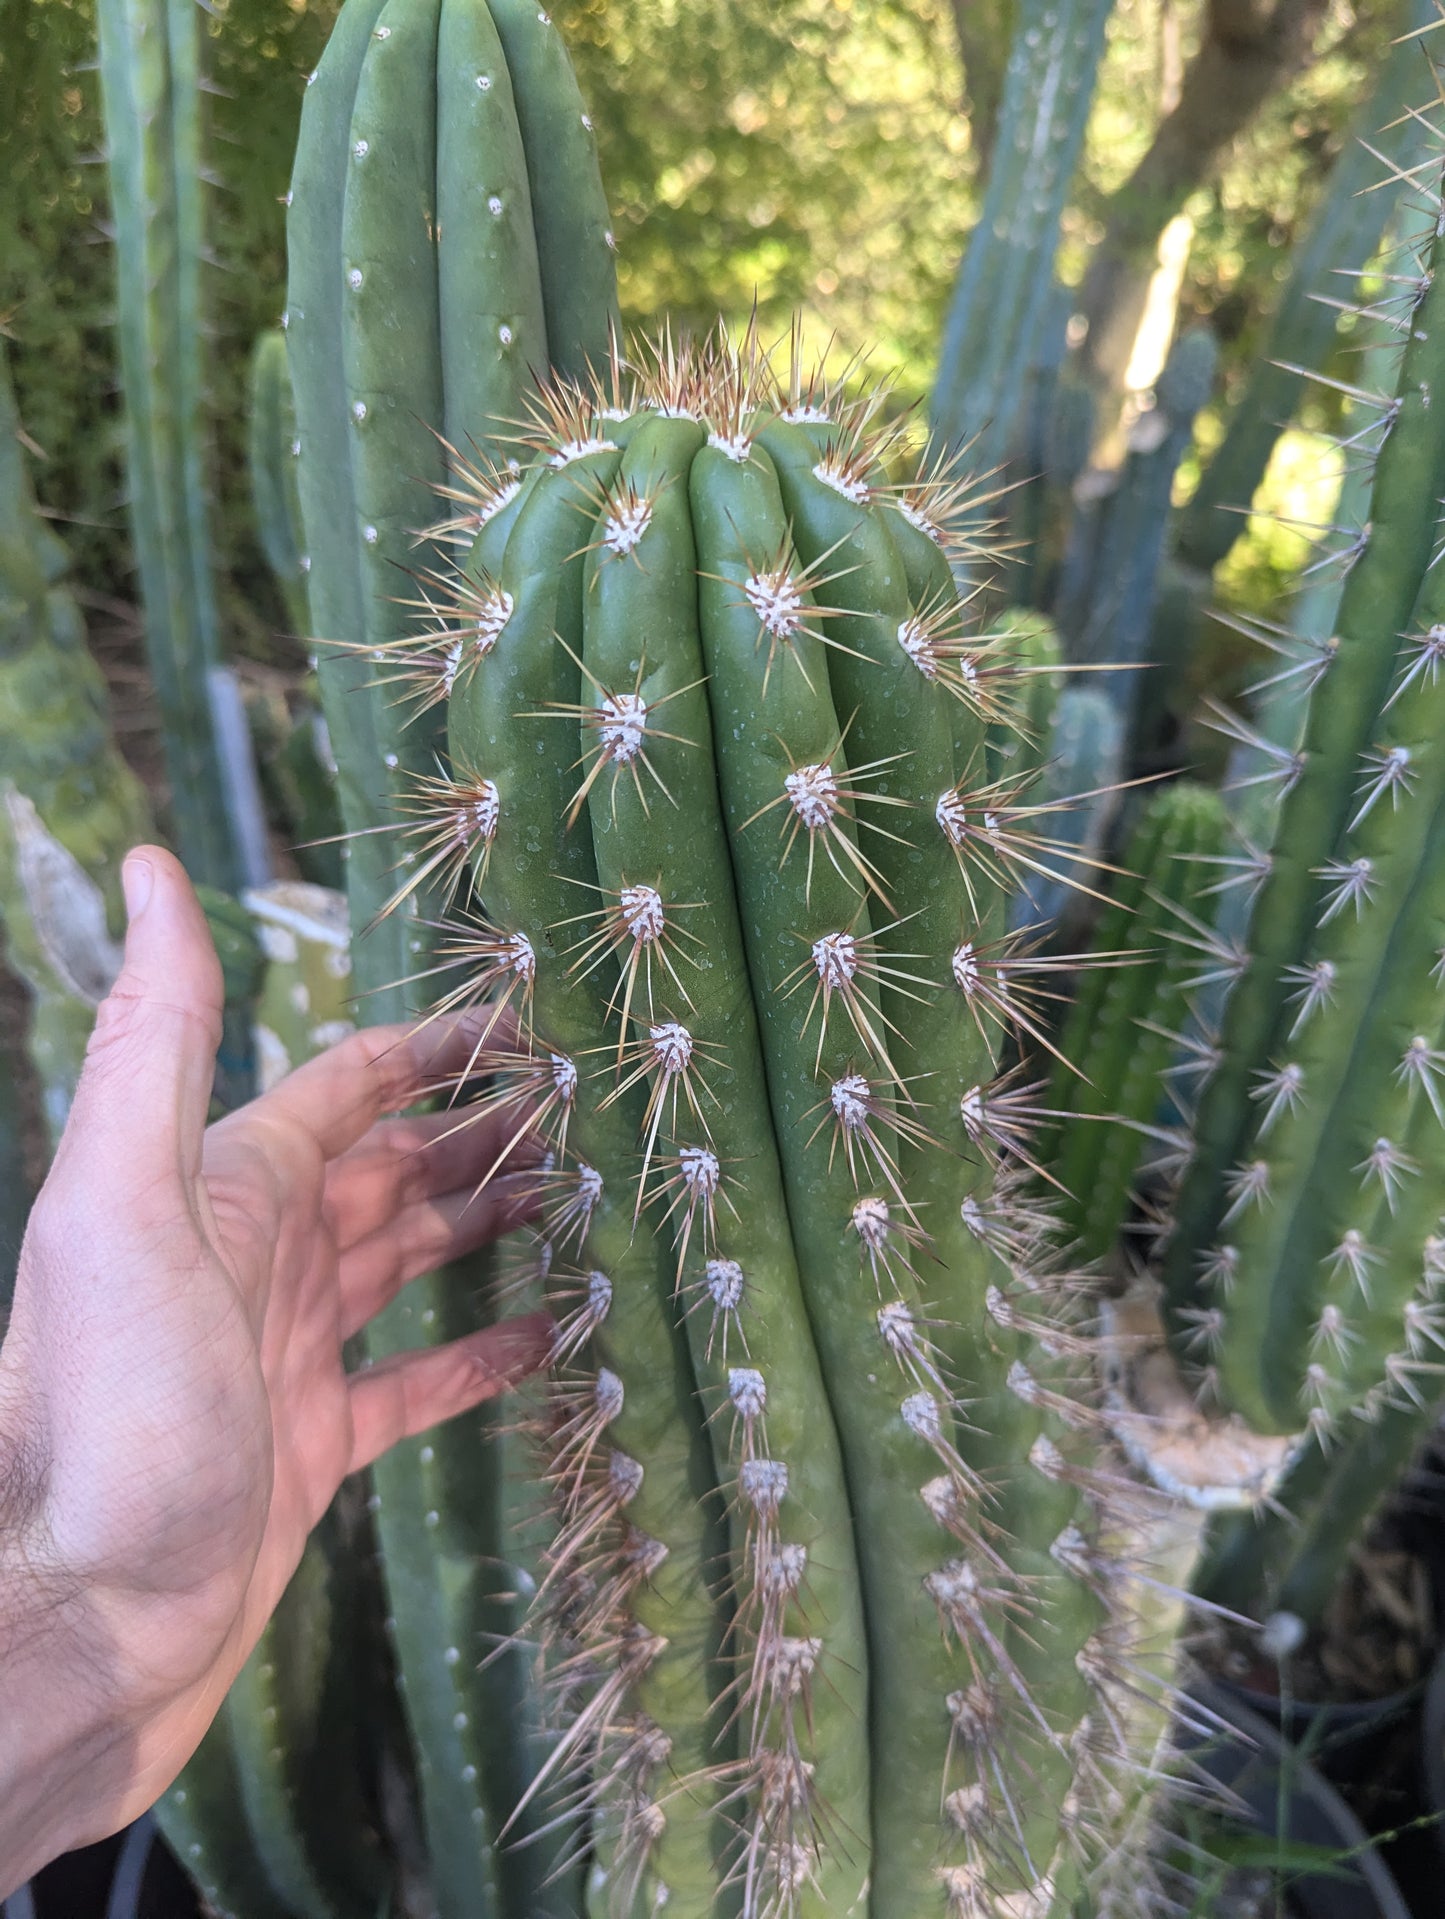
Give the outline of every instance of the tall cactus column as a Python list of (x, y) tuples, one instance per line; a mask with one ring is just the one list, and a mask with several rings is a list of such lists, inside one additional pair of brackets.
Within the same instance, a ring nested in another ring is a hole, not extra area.
[[(417, 546), (415, 534), (443, 516), (450, 487), (457, 534), (473, 531), (513, 488), (487, 493), (484, 475), (556, 333), (579, 358), (605, 359), (615, 304), (600, 182), (576, 84), (545, 13), (488, 8), (484, 0), (347, 0), (306, 97), (289, 213), (288, 347), (296, 398), (312, 631), (321, 643), (321, 680), (347, 831), (348, 896), (359, 938), (354, 958), (364, 1018), (397, 1019), (420, 1009), (448, 889), (416, 880), (428, 862), (408, 842), (407, 781), (434, 772), (433, 730), (376, 677), (368, 657), (415, 635), (413, 599), (428, 604), (427, 633), (460, 655), (483, 641), (478, 608), (437, 583), (447, 544)], [(497, 1633), (505, 1630), (505, 1560), (488, 1423), (474, 1418), (397, 1449), (375, 1468), (376, 1517), (407, 1711), (418, 1757), (438, 1909), (448, 1919), (499, 1911), (533, 1914), (565, 1899), (565, 1881), (547, 1889), (547, 1845), (492, 1847), (530, 1776), (516, 1710), (498, 1699)], [(445, 1338), (478, 1323), (473, 1279), (441, 1275), (418, 1281), (372, 1330), (373, 1353)], [(577, 275), (602, 288), (595, 312), (548, 311), (538, 264), (539, 238), (569, 220), (596, 239)], [(536, 154), (554, 166), (556, 148), (571, 156), (558, 185), (578, 211), (534, 220), (526, 128)]]
[(173, 817), (180, 852), (193, 878), (233, 891), (242, 881), (237, 823), (230, 810), (234, 784), (223, 764), (208, 675), (220, 665), (220, 641), (213, 585), (204, 466), (202, 261), (204, 246), (204, 166), (201, 143), (200, 9), (190, 0), (98, 0), (99, 60), (116, 250), (120, 360), (125, 405), (130, 518), (143, 598), (147, 654), (161, 715)]
[(1374, 474), (1369, 538), (1350, 573), (1312, 691), (1299, 753), (1277, 755), (1286, 790), (1223, 1020), (1219, 1050), (1200, 1102), (1192, 1158), (1179, 1199), (1164, 1275), (1175, 1320), (1194, 1309), (1200, 1267), (1214, 1276), (1215, 1372), (1224, 1401), (1266, 1433), (1333, 1421), (1369, 1371), (1406, 1363), (1400, 1315), (1420, 1281), (1382, 1308), (1373, 1276), (1382, 1224), (1360, 1213), (1379, 1199), (1393, 1221), (1416, 1176), (1391, 1102), (1401, 1087), (1434, 1087), (1437, 852), (1439, 592), (1429, 565), (1439, 539), (1437, 501), (1445, 481), (1445, 447), (1431, 403), (1445, 364), (1445, 297), (1436, 249), (1420, 277), (1399, 382)]
[(1063, 1915), (1090, 1869), (1091, 1829), (1128, 1647), (1110, 1538), (1115, 1486), (1077, 1368), (1086, 1343), (1056, 1296), (1031, 1214), (1014, 1206), (1000, 1163), (1026, 1147), (1029, 1102), (995, 1077), (1010, 1001), (1005, 924), (1015, 865), (1050, 861), (1028, 809), (986, 778), (986, 733), (1017, 696), (970, 645), (925, 497), (879, 490), (877, 440), (819, 387), (801, 416), (750, 344), (646, 354), (635, 394), (563, 386), (546, 396), (520, 492), (481, 532), (462, 586), (495, 611), (485, 644), (462, 654), (398, 639), (382, 658), (449, 697), (449, 809), (466, 797), (480, 921), (456, 942), (479, 997), (501, 987), (521, 1032), (486, 1054), (502, 1104), (537, 1102), (552, 1155), (543, 1270), (562, 1329), (548, 1477), (556, 1511), (538, 1624), (571, 1705), (552, 1764), (595, 1817), (594, 1912), (718, 1915), (826, 1914)]

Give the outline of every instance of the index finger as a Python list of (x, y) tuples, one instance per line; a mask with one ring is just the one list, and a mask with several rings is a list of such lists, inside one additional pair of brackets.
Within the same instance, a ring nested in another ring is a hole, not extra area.
[(316, 1141), (328, 1161), (335, 1158), (356, 1144), (383, 1115), (403, 1110), (466, 1077), (484, 1048), (489, 1054), (515, 1038), (515, 1021), (490, 1004), (410, 1025), (395, 1024), (362, 1029), (295, 1070), (255, 1102), (254, 1113), (305, 1129)]

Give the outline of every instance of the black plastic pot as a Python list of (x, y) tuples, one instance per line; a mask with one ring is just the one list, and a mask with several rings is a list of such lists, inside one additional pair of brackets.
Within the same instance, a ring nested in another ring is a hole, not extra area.
[(1286, 1893), (1299, 1919), (1412, 1919), (1391, 1872), (1373, 1848), (1363, 1826), (1334, 1789), (1271, 1724), (1243, 1704), (1237, 1690), (1202, 1681), (1193, 1688), (1193, 1696), (1220, 1730), (1211, 1737), (1191, 1736), (1192, 1757), (1216, 1783), (1227, 1790), (1261, 1833), (1278, 1834), (1290, 1844), (1326, 1848), (1339, 1862), (1327, 1873), (1307, 1873), (1291, 1878)]
[(60, 1858), (0, 1905), (0, 1919), (199, 1919), (200, 1908), (193, 1889), (167, 1849), (154, 1822), (148, 1814), (119, 1836)]
[(1434, 1816), (1429, 1829), (1440, 1857), (1445, 1860), (1445, 1650), (1437, 1660), (1426, 1691), (1421, 1726), (1421, 1778), (1426, 1812)]
[(1425, 1681), (1374, 1700), (1347, 1703), (1302, 1701), (1216, 1679), (1214, 1684), (1242, 1707), (1265, 1722), (1307, 1760), (1331, 1785), (1347, 1793), (1368, 1788), (1386, 1775), (1399, 1774), (1403, 1752), (1405, 1767), (1413, 1769), (1413, 1746), (1426, 1692)]

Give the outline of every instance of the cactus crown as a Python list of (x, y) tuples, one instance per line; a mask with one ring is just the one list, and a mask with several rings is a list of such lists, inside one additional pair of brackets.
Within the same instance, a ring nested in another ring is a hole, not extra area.
[(1022, 878), (1057, 875), (1055, 802), (1031, 803), (1028, 773), (989, 775), (1004, 716), (1026, 706), (1011, 677), (1015, 640), (971, 633), (949, 563), (960, 487), (946, 470), (901, 487), (887, 477), (896, 442), (876, 395), (853, 401), (819, 375), (722, 338), (615, 355), (605, 380), (545, 388), (520, 435), (520, 480), (479, 475), (471, 553), (431, 567), (432, 625), (384, 650), (379, 670), (424, 705), (446, 702), (450, 769), (417, 789), (393, 911), (411, 912), (422, 866), (449, 883), (449, 1003), (485, 1006), (473, 1075), (546, 1144), (542, 1270), (559, 1320), (558, 1363), (540, 1425), (555, 1516), (539, 1596), (562, 1727), (532, 1791), (577, 1790), (595, 1818), (598, 1894), (615, 1912), (713, 1912), (735, 1885), (746, 1913), (1044, 1913), (1064, 1909), (1122, 1806), (1134, 1715), (1120, 1690), (1130, 1654), (1112, 1558), (1123, 1491), (1091, 1405), (1077, 1287), (1051, 1263), (1048, 1209), (1022, 1197), (1035, 1096), (1004, 1064), (1016, 1020), (1028, 1030), (1035, 960), (1007, 917)]

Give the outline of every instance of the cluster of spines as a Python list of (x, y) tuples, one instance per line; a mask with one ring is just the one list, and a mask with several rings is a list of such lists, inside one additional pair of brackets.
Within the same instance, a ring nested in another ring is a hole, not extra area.
[[(872, 1873), (874, 1900), (926, 1894), (949, 1914), (1048, 1909), (1075, 1881), (1124, 1792), (1119, 1686), (1129, 1687), (1108, 1539), (1125, 1479), (1080, 1455), (1098, 1450), (1077, 1301), (1047, 1270), (1048, 1214), (1017, 1196), (1036, 1099), (996, 1069), (1007, 1034), (1033, 1031), (1048, 968), (1006, 935), (1004, 905), (1021, 872), (1056, 868), (1053, 834), (1019, 782), (987, 779), (986, 732), (1017, 697), (987, 637), (970, 646), (949, 579), (949, 520), (967, 485), (937, 472), (902, 490), (886, 486), (870, 411), (797, 366), (778, 382), (752, 340), (700, 350), (667, 342), (593, 385), (551, 389), (528, 432), (522, 480), (486, 524), (431, 633), (384, 649), (424, 705), (439, 685), (450, 704), (452, 771), (415, 802), (426, 849), (459, 887), (465, 854), (487, 918), (453, 933), (463, 998), (507, 981), (520, 1033), (489, 1065), (522, 1124), (535, 1105), (551, 1144), (546, 1230), (567, 1372), (547, 1424), (559, 1521), (542, 1590), (572, 1718), (553, 1755), (597, 1820), (598, 1850), (619, 1912), (702, 1895), (685, 1878), (738, 1878), (749, 1915), (837, 1909)], [(860, 1778), (866, 1678), (901, 1721), (916, 1713), (944, 1777), (928, 1788), (875, 1738), (872, 1779)], [(706, 1501), (680, 1491), (699, 1446), (710, 1446), (729, 1544), (722, 1593)], [(867, 1482), (872, 1444), (916, 1472), (917, 1509)], [(661, 1369), (673, 1457), (623, 1443), (655, 1410)], [(507, 614), (481, 631), (477, 583)], [(710, 1813), (736, 1833), (714, 1861)], [(951, 1094), (933, 1061), (966, 1068)], [(1059, 1786), (1053, 1807), (1034, 1802), (1040, 1778)]]

